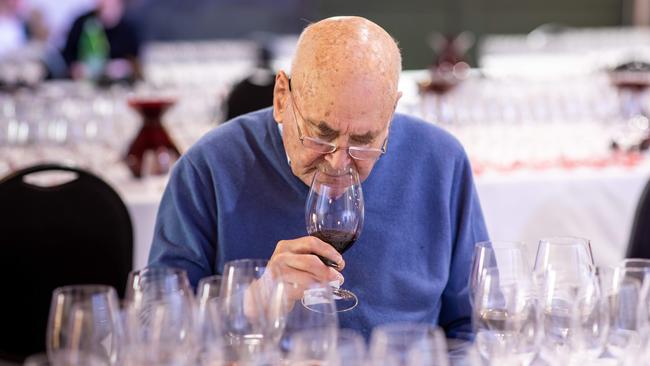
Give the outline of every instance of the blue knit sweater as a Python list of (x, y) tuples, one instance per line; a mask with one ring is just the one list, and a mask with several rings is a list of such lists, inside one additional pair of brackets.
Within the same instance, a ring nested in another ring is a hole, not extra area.
[[(387, 153), (381, 157), (363, 185), (365, 205), (365, 221), (363, 231), (355, 245), (345, 253), (345, 286), (358, 296), (360, 305), (352, 311), (340, 314), (341, 327), (358, 329), (367, 336), (372, 328), (379, 324), (398, 321), (426, 322), (442, 326), (450, 337), (471, 337), (470, 312), (467, 283), (474, 243), (488, 238), (467, 157), (459, 143), (447, 133), (432, 125), (398, 113), (392, 122)], [(306, 235), (304, 209), (308, 187), (291, 172), (278, 127), (269, 108), (238, 118), (210, 132), (192, 147), (175, 165), (159, 209), (149, 261), (151, 265), (177, 266), (186, 269), (194, 287), (200, 278), (221, 272), (226, 261), (244, 258), (269, 258), (279, 240), (295, 238)]]

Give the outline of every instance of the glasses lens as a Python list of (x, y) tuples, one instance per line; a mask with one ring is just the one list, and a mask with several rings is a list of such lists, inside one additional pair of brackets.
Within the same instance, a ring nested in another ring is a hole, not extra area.
[(307, 148), (316, 151), (320, 153), (330, 153), (336, 150), (336, 146), (332, 144), (322, 141), (318, 140), (308, 137), (303, 137), (302, 144)]
[(353, 147), (349, 147), (349, 153), (352, 158), (359, 160), (375, 160), (379, 158), (382, 153), (382, 151), (378, 149), (361, 148)]

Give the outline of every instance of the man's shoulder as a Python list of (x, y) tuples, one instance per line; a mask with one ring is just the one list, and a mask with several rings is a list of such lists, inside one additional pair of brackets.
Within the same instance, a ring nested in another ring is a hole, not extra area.
[(214, 128), (208, 132), (190, 147), (184, 154), (184, 158), (189, 159), (196, 164), (206, 163), (211, 165), (220, 161), (233, 164), (240, 163), (248, 156), (254, 155), (264, 150), (272, 148), (268, 142), (268, 137), (273, 127), (277, 128), (270, 109), (264, 109), (259, 111), (240, 116)]

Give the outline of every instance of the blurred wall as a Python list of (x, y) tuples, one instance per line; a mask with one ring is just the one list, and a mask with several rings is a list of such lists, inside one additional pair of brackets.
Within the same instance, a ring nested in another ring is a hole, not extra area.
[(152, 40), (174, 40), (181, 39), (192, 40), (216, 38), (235, 38), (246, 37), (255, 32), (299, 33), (307, 22), (303, 19), (314, 18), (312, 1), (296, 0), (129, 0), (131, 17), (140, 21), (145, 39)]
[[(359, 15), (367, 17), (385, 27), (399, 42), (403, 52), (405, 69), (427, 67), (434, 55), (428, 40), (432, 32), (455, 33), (464, 30), (471, 30), (479, 39), (481, 35), (493, 33), (526, 33), (545, 23), (555, 23), (581, 27), (614, 26), (623, 24), (623, 5), (626, 0), (402, 0), (203, 0), (129, 0), (134, 15), (141, 21), (146, 38), (159, 40), (245, 37), (256, 31), (284, 33), (298, 33), (309, 22), (335, 15)], [(472, 49), (470, 60), (474, 60), (475, 56)]]
[[(497, 33), (526, 33), (545, 23), (559, 23), (569, 26), (583, 27), (614, 26), (622, 24), (622, 0), (405, 0), (401, 1), (389, 0), (359, 1), (331, 0), (319, 0), (318, 14), (323, 17), (340, 14), (353, 14), (365, 16), (384, 26), (399, 42), (404, 58), (404, 69), (423, 68), (430, 63), (434, 55), (428, 44), (429, 35), (433, 32), (456, 33), (465, 30), (471, 30), (479, 39), (481, 35)], [(474, 48), (469, 59), (475, 60)]]

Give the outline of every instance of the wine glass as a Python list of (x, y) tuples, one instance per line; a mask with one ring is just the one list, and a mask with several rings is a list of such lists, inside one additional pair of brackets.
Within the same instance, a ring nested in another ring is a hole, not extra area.
[(444, 333), (441, 329), (429, 324), (403, 323), (394, 323), (377, 326), (372, 332), (370, 344), (370, 351), (369, 364), (373, 366), (447, 366), (449, 362), (446, 341)]
[(487, 268), (484, 274), (483, 280), (477, 292), (472, 313), (472, 322), (475, 335), (476, 346), (481, 356), (491, 364), (498, 365), (503, 363), (517, 365), (529, 365), (533, 360), (539, 344), (540, 327), (532, 282), (528, 277), (513, 277), (506, 274), (502, 275), (497, 268)]
[[(278, 295), (273, 297), (269, 302), (272, 308), (280, 311), (269, 312), (273, 318), (269, 319), (274, 323), (284, 323), (284, 328), (279, 349), (290, 357), (295, 362), (302, 361), (297, 355), (306, 356), (307, 350), (300, 347), (307, 347), (316, 360), (322, 360), (328, 356), (328, 352), (332, 350), (336, 342), (336, 337), (338, 329), (338, 316), (332, 287), (327, 283), (318, 281), (314, 278), (308, 283), (299, 284), (283, 281), (279, 283), (278, 288), (282, 291), (277, 291)], [(294, 298), (288, 294), (300, 293), (301, 290), (304, 294), (304, 302), (311, 306), (295, 306), (289, 299)], [(299, 335), (305, 332), (314, 332), (314, 337), (310, 338), (307, 344), (299, 342)]]
[(120, 346), (123, 339), (123, 330), (120, 322), (119, 305), (116, 292), (111, 286), (97, 285), (72, 285), (58, 288), (54, 290), (51, 305), (46, 339), (48, 358), (54, 364), (79, 365), (112, 365), (119, 364)]
[[(338, 252), (342, 254), (351, 247), (358, 238), (362, 230), (364, 218), (364, 203), (362, 189), (358, 173), (352, 165), (345, 169), (337, 171), (320, 168), (315, 173), (306, 202), (305, 211), (306, 226), (308, 234), (316, 237), (332, 245)], [(355, 294), (350, 291), (338, 288), (337, 283), (334, 292), (338, 312), (348, 311), (357, 306), (358, 300)], [(336, 263), (330, 259), (319, 256), (325, 265), (336, 268)], [(303, 305), (309, 308), (309, 304), (305, 303), (303, 297)]]
[(359, 333), (349, 329), (340, 329), (335, 336), (330, 338), (325, 338), (322, 331), (315, 329), (310, 330), (306, 330), (294, 335), (292, 343), (294, 344), (289, 354), (288, 359), (291, 365), (319, 365), (342, 366), (365, 366), (366, 347), (364, 337)]
[(607, 339), (607, 350), (616, 358), (625, 364), (632, 361), (643, 349), (644, 323), (642, 316), (645, 312), (646, 306), (644, 299), (644, 289), (650, 281), (650, 269), (641, 267), (628, 267), (624, 264), (613, 268), (611, 295), (609, 297), (609, 306), (610, 327)]
[(191, 365), (195, 364), (198, 351), (196, 328), (194, 296), (185, 271), (177, 268), (159, 267), (150, 267), (140, 270), (132, 271), (129, 276), (126, 297), (125, 323), (127, 332), (126, 356), (125, 365), (153, 364), (162, 365)]
[(574, 363), (578, 361), (592, 361), (602, 353), (606, 336), (607, 320), (606, 308), (596, 273), (586, 270), (581, 276), (576, 277), (573, 271), (557, 270), (549, 267), (544, 276), (544, 280), (539, 298), (540, 303), (543, 332), (542, 345), (542, 356), (554, 364), (567, 363)]
[(285, 285), (289, 285), (276, 278), (267, 267), (267, 260), (257, 259), (241, 259), (227, 262), (224, 266), (220, 295), (220, 324), (223, 331), (227, 357), (230, 361), (245, 362), (252, 362), (269, 351), (278, 344), (286, 323), (286, 316), (291, 306), (287, 298)]
[(222, 328), (220, 321), (220, 312), (221, 302), (219, 296), (222, 278), (219, 274), (214, 276), (205, 277), (200, 280), (197, 287), (197, 297), (198, 303), (197, 326), (200, 336), (200, 345), (199, 357), (201, 365), (212, 365), (216, 366), (219, 362), (224, 362), (222, 356), (224, 348)]
[(476, 242), (473, 253), (469, 285), (470, 291), (470, 301), (472, 305), (477, 292), (480, 287), (486, 269), (491, 268), (499, 268), (499, 272), (503, 275), (507, 274), (513, 277), (521, 276), (521, 278), (527, 278), (530, 274), (530, 268), (527, 260), (525, 244), (521, 242), (493, 241)]

